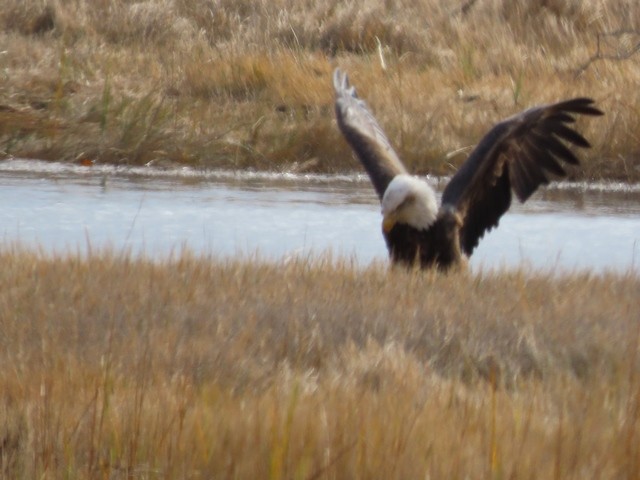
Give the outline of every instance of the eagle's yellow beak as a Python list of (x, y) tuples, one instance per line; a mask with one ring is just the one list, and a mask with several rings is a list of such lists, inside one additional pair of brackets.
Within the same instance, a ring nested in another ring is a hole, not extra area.
[(392, 229), (393, 228), (397, 221), (396, 216), (394, 212), (392, 212), (387, 214), (383, 217), (382, 228), (384, 233), (388, 234)]

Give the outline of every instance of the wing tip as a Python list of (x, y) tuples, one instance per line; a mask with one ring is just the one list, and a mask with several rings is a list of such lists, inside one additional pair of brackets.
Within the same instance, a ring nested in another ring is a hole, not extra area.
[(357, 98), (356, 90), (354, 86), (350, 84), (349, 78), (347, 73), (342, 71), (340, 68), (335, 68), (333, 75), (333, 82), (335, 91), (338, 96), (342, 96), (344, 95), (353, 97)]
[(603, 116), (605, 113), (594, 104), (596, 103), (594, 99), (589, 97), (577, 97), (561, 103), (560, 105), (563, 110), (568, 111), (574, 113), (582, 114), (594, 116)]

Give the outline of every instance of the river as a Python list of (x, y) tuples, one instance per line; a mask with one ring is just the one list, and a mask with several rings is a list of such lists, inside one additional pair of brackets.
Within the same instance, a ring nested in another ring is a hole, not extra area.
[[(240, 255), (282, 260), (294, 255), (316, 255), (330, 251), (334, 257), (347, 257), (362, 265), (375, 260), (386, 261), (387, 253), (380, 230), (380, 208), (372, 188), (364, 175), (329, 176), (212, 171), (204, 172), (189, 168), (165, 170), (140, 167), (84, 166), (25, 160), (7, 160), (0, 163), (2, 239), (5, 248), (17, 244), (51, 253), (85, 252), (105, 248), (159, 259), (188, 248), (193, 253), (219, 257)], [(640, 186), (612, 183), (561, 183), (542, 190), (523, 206), (515, 202), (498, 227), (484, 237), (471, 259), (472, 269), (523, 266), (545, 269), (638, 270), (640, 254)]]

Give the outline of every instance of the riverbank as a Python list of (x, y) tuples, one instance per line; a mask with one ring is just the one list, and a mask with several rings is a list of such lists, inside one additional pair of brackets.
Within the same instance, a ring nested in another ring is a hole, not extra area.
[(473, 274), (412, 273), (387, 269), (386, 263), (356, 269), (349, 262), (324, 257), (273, 263), (256, 260), (219, 260), (184, 253), (160, 262), (101, 251), (85, 256), (49, 256), (7, 246), (0, 253), (0, 363), (0, 473), (5, 478), (219, 478), (467, 478), (573, 478), (587, 471), (599, 478), (635, 477), (638, 473), (639, 396), (637, 311), (640, 280), (637, 273), (570, 273), (559, 275), (520, 270)]
[(410, 169), (421, 174), (450, 175), (492, 124), (526, 107), (578, 95), (593, 96), (607, 116), (580, 122), (579, 128), (595, 147), (581, 154), (583, 166), (571, 174), (574, 179), (640, 181), (640, 157), (638, 153), (638, 62), (633, 59), (639, 21), (621, 0), (574, 2), (461, 2), (460, 8), (432, 1), (391, 5), (371, 0), (360, 6), (334, 1), (283, 0), (279, 2), (152, 0), (142, 2), (74, 0), (70, 2), (9, 0), (0, 13), (0, 65), (4, 79), (0, 88), (0, 156), (61, 160), (69, 162), (139, 165), (188, 165), (203, 168), (335, 173), (361, 170), (334, 124), (331, 72), (338, 66), (349, 72), (363, 97), (367, 99)]

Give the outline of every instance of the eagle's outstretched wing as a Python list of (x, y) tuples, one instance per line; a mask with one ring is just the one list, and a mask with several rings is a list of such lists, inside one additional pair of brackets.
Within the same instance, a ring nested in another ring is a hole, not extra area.
[(500, 218), (510, 206), (512, 189), (522, 203), (541, 185), (549, 183), (551, 179), (566, 176), (562, 163), (579, 164), (578, 159), (564, 142), (583, 148), (590, 148), (589, 142), (571, 126), (575, 121), (574, 114), (603, 115), (590, 98), (576, 98), (553, 104), (529, 109), (498, 124), (488, 132), (447, 185), (443, 193), (442, 204), (454, 207), (462, 219), (463, 223), (460, 233), (461, 248), (470, 256), (483, 234), (497, 225)]
[(407, 173), (385, 134), (363, 100), (358, 98), (354, 87), (350, 85), (346, 74), (337, 69), (334, 73), (333, 81), (336, 94), (335, 108), (338, 125), (344, 136), (365, 168), (380, 199), (382, 198), (389, 183), (398, 174)]

